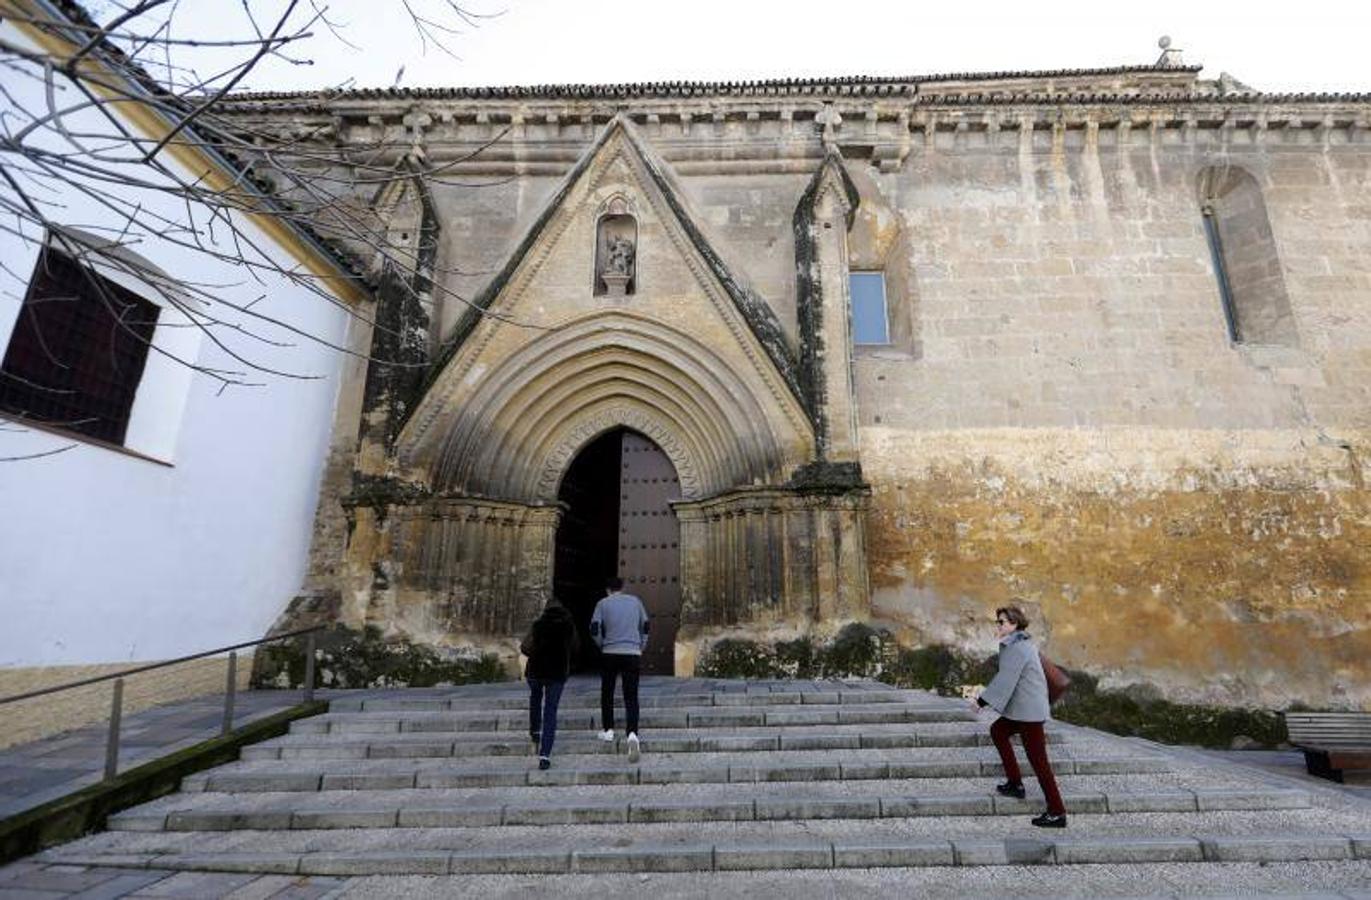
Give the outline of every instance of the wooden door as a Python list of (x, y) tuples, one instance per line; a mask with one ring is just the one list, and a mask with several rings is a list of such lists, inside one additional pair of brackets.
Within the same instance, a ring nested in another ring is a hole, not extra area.
[(651, 619), (650, 639), (642, 660), (644, 674), (674, 674), (674, 647), (681, 605), (679, 527), (669, 501), (680, 498), (677, 475), (669, 459), (653, 442), (633, 432), (624, 432), (621, 449), (618, 570), (625, 581), (625, 592), (637, 595), (643, 602)]

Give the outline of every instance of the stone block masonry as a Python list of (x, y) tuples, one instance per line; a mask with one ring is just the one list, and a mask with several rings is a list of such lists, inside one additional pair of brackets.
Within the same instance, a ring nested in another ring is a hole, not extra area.
[[(422, 419), (455, 423), (467, 409), (487, 437), (450, 445), (442, 463), (414, 454), (386, 460), (362, 442), (356, 468), (411, 480), (457, 472), (450, 487), (484, 499), (518, 499), (506, 474), (528, 468), (550, 485), (583, 436), (520, 442), (528, 423), (556, 419), (536, 397), (555, 397), (569, 420), (623, 425), (667, 437), (674, 465), (697, 476), (680, 509), (683, 615), (676, 659), (682, 673), (719, 637), (792, 638), (867, 619), (892, 626), (902, 641), (983, 649), (988, 611), (1022, 596), (1051, 655), (1117, 685), (1141, 683), (1174, 700), (1238, 705), (1362, 707), (1371, 702), (1371, 507), (1363, 472), (1371, 430), (1371, 98), (1347, 95), (1261, 95), (1200, 78), (1198, 68), (1161, 65), (1093, 71), (796, 83), (434, 92), (420, 96), (254, 97), (230, 108), (256, 128), (317, 128), (343, 148), (394, 136), (397, 155), (417, 139), (403, 124), (418, 102), (431, 121), (419, 137), (431, 164), (503, 182), (476, 192), (435, 183), (431, 205), (444, 237), (435, 279), (456, 296), (489, 298), (500, 310), (533, 316), (567, 339), (596, 322), (596, 344), (576, 360), (618, 355), (648, 379), (625, 390), (560, 376), (526, 332), (471, 324), (465, 306), (434, 304), (434, 342), (489, 333), (490, 359), (462, 374), (435, 363), (434, 383), (451, 382), (450, 399), (421, 398)], [(504, 592), (530, 607), (549, 579), (522, 578), (551, 555), (541, 546), (511, 568), (509, 547), (423, 525), (439, 539), (409, 544), (361, 517), (352, 533), (353, 577), (335, 579), (348, 615), (437, 644), (509, 642), (467, 611), (472, 590), (456, 582), (493, 571), (477, 598)], [(590, 250), (600, 206), (615, 194), (639, 217), (635, 295), (613, 302), (593, 295)], [(758, 499), (812, 463), (851, 465), (852, 508), (804, 517), (753, 513)], [(698, 417), (691, 396), (660, 392), (721, 347), (736, 357), (734, 386), (697, 392), (756, 398), (756, 408)], [(889, 344), (853, 346), (845, 322), (846, 278), (856, 271), (885, 274)], [(704, 313), (737, 308), (767, 325), (744, 366), (731, 317)], [(778, 380), (790, 358), (802, 374), (805, 421), (798, 424)], [(595, 404), (626, 392), (641, 401), (632, 418), (594, 419)], [(487, 399), (470, 387), (500, 364), (503, 395)], [(724, 507), (720, 527), (700, 535), (699, 512)], [(1234, 309), (1226, 314), (1215, 260), (1225, 262)], [(693, 418), (728, 426), (699, 435), (680, 424)], [(647, 340), (667, 325), (680, 330), (666, 343)], [(786, 573), (813, 572), (798, 591)], [(734, 306), (697, 302), (726, 292)]]

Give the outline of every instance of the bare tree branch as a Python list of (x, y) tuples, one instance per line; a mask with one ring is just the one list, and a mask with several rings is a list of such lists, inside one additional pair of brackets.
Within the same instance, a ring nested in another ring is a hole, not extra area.
[[(0, 0), (0, 19), (46, 37), (35, 44), (0, 38), (0, 187), (0, 238), (40, 248), (49, 243), (86, 267), (118, 273), (151, 287), (159, 304), (175, 312), (156, 328), (195, 329), (230, 367), (189, 359), (151, 341), (131, 315), (92, 274), (91, 292), (109, 312), (110, 332), (144, 341), (149, 350), (219, 383), (220, 389), (253, 385), (248, 372), (296, 380), (320, 377), (279, 364), (283, 354), (310, 344), (366, 359), (371, 365), (415, 369), (428, 364), (414, 359), (380, 359), (303, 326), (266, 300), (270, 286), (289, 283), (381, 335), (393, 335), (366, 306), (340, 299), (339, 285), (364, 283), (386, 271), (415, 273), (391, 285), (427, 308), (449, 303), (523, 327), (538, 327), (478, 308), (444, 276), (479, 277), (492, 273), (437, 262), (418, 234), (397, 239), (376, 199), (390, 191), (475, 190), (507, 184), (512, 179), (457, 177), (464, 165), (508, 138), (506, 127), (466, 154), (430, 166), (414, 133), (400, 143), (380, 130), (373, 142), (336, 142), (327, 122), (293, 128), (263, 127), (231, 107), (230, 93), (268, 61), (308, 66), (300, 50), (324, 40), (359, 50), (322, 0), (240, 0), (238, 22), (230, 28), (219, 10), (211, 34), (174, 0), (137, 0), (107, 4), (100, 22), (77, 14), (54, 22), (15, 0)], [(431, 44), (455, 58), (447, 42), (495, 15), (468, 10), (455, 1), (394, 0), (394, 8), (409, 18), (421, 49)], [(354, 266), (352, 275), (316, 274), (284, 256), (254, 223), (270, 220), (295, 230)], [(133, 248), (155, 246), (200, 257), (236, 279), (207, 279), (178, 271), (175, 281), (144, 262)], [(28, 276), (10, 259), (0, 263), (0, 279), (19, 289), (0, 288), (0, 303), (23, 302)], [(221, 162), (216, 174), (185, 166), (188, 152)], [(152, 134), (132, 126), (150, 113), (166, 124)], [(98, 247), (72, 237), (72, 229), (101, 236)], [(263, 287), (239, 302), (233, 294), (253, 282)], [(36, 390), (65, 391), (28, 381)]]
[(31, 454), (0, 457), (0, 462), (11, 462), (28, 461), (56, 455), (70, 450), (79, 445), (75, 443), (70, 443), (55, 449)]

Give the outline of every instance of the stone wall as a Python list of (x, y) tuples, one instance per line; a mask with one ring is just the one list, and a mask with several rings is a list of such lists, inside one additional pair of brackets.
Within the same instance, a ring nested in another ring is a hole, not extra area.
[(555, 531), (560, 511), (556, 505), (541, 506), (484, 500), (445, 498), (389, 506), (357, 507), (351, 511), (354, 539), (350, 561), (354, 572), (349, 593), (364, 623), (431, 645), (511, 649), (510, 637), (522, 635), (550, 595)]
[[(992, 608), (1012, 596), (1024, 596), (1056, 655), (1118, 683), (1144, 681), (1181, 700), (1371, 705), (1371, 533), (1362, 461), (1371, 444), (1371, 113), (1365, 98), (1260, 97), (1197, 81), (1194, 69), (902, 83), (687, 92), (677, 97), (602, 95), (438, 98), (426, 148), (430, 162), (491, 183), (477, 190), (435, 189), (443, 243), (437, 269), (451, 295), (475, 296), (507, 261), (561, 182), (616, 117), (630, 119), (728, 271), (768, 304), (794, 350), (801, 341), (794, 215), (824, 158), (837, 151), (861, 199), (847, 236), (847, 267), (885, 271), (893, 343), (856, 349), (853, 362), (860, 470), (873, 489), (865, 544), (874, 616), (904, 631), (903, 638), (984, 647)], [(1243, 343), (1231, 343), (1203, 222), (1209, 177), (1228, 187), (1223, 234), (1239, 288), (1270, 313)], [(335, 123), (341, 141), (397, 133), (410, 100), (362, 99)], [(533, 308), (557, 318), (591, 299), (586, 278), (571, 269)], [(804, 631), (813, 624), (798, 611), (787, 623), (759, 620), (756, 626)], [(436, 319), (448, 334), (461, 308), (447, 305)], [(703, 501), (747, 483), (705, 490)], [(645, 253), (662, 243), (645, 230)]]
[(1364, 552), (1371, 543), (1371, 502), (1352, 455), (1367, 452), (1366, 435), (1352, 452), (1319, 443), (1312, 433), (1171, 432), (1166, 438), (1145, 430), (992, 429), (918, 434), (885, 429), (868, 432), (870, 458), (885, 461), (872, 475), (875, 493), (867, 532), (875, 617), (893, 624), (903, 643), (947, 643), (981, 651), (994, 646), (990, 626), (994, 607), (1020, 596), (1054, 660), (1104, 676), (1107, 686), (1146, 681), (1174, 700), (1283, 706), (1296, 701), (1324, 707), (1371, 703), (1366, 661), (1371, 658), (1371, 578)]
[(1051, 636), (1051, 653), (1120, 682), (1147, 681), (1177, 699), (1268, 704), (1371, 705), (1371, 509), (1361, 469), (1371, 437), (1371, 154), (1364, 148), (1322, 154), (1294, 147), (1225, 154), (1261, 187), (1278, 259), (1268, 259), (1263, 277), (1282, 276), (1298, 338), (1288, 346), (1229, 343), (1197, 199), (1197, 175), (1218, 150), (1211, 146), (1167, 148), (1150, 144), (1132, 149), (1090, 147), (1021, 154), (990, 148), (926, 155), (884, 188), (900, 197), (918, 276), (920, 360), (891, 349), (859, 351), (857, 375), (863, 426), (862, 464), (876, 491), (868, 535), (875, 615), (905, 625), (912, 635), (973, 646), (986, 641), (990, 609), (1016, 595), (1026, 598)]

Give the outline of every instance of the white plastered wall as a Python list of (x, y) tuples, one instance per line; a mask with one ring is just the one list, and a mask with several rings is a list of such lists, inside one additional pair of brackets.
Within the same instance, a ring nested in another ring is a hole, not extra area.
[[(283, 276), (245, 270), (136, 227), (129, 233), (128, 248), (175, 278), (207, 286), (209, 311), (291, 346), (272, 347), (223, 328), (215, 336), (261, 366), (311, 376), (301, 380), (248, 369), (193, 328), (168, 327), (186, 319), (165, 306), (129, 423), (127, 453), (0, 419), (0, 458), (32, 456), (71, 446), (59, 453), (0, 465), (0, 669), (162, 659), (261, 636), (298, 588), (306, 566), (316, 501), (344, 357), (325, 346), (229, 308), (247, 306), (336, 346), (345, 345), (350, 319), (342, 307)], [(7, 345), (43, 233), (31, 228), (28, 243), (7, 231), (0, 232), (0, 257), (12, 274), (0, 272), (0, 354)], [(72, 191), (51, 214), (66, 226), (106, 236), (127, 224), (107, 208)], [(202, 367), (242, 371), (257, 387), (229, 387), (156, 351), (158, 347)], [(241, 223), (245, 236), (283, 267), (304, 267), (282, 247), (250, 223)], [(129, 195), (152, 213), (184, 221), (186, 205), (148, 191)], [(15, 78), (6, 88), (42, 109), (41, 83)], [(202, 227), (200, 237), (230, 249), (222, 223), (213, 233)], [(22, 42), (24, 37), (1, 23), (4, 40)], [(72, 126), (101, 127), (98, 119), (89, 118)], [(199, 226), (209, 219), (204, 210), (195, 210)]]

